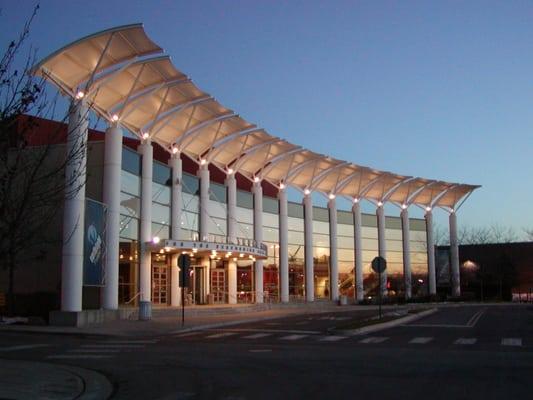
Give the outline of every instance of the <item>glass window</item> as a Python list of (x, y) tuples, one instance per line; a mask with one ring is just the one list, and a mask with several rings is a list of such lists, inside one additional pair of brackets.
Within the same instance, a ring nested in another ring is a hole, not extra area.
[(342, 224), (353, 225), (353, 213), (348, 211), (340, 210), (339, 209), (337, 214), (338, 224)]
[(186, 211), (197, 213), (199, 213), (199, 197), (197, 196), (182, 192), (182, 209)]
[(170, 205), (171, 199), (171, 188), (167, 186), (158, 183), (152, 182), (152, 200), (162, 204)]
[(329, 223), (327, 222), (323, 222), (314, 220), (312, 224), (313, 230), (315, 233), (329, 234)]
[(354, 247), (354, 238), (352, 237), (337, 236), (337, 247), (340, 248), (353, 249)]
[(329, 250), (329, 244), (330, 246), (329, 239), (329, 235), (314, 233), (313, 236), (313, 244), (314, 246), (323, 247), (327, 247)]
[(369, 227), (377, 227), (377, 219), (376, 215), (372, 214), (363, 214), (361, 215), (362, 221), (362, 226)]
[(278, 240), (279, 236), (278, 229), (269, 227), (263, 226), (263, 239), (264, 241), (273, 242), (277, 243), (279, 239)]
[(300, 218), (288, 217), (288, 228), (289, 230), (302, 231), (303, 233), (304, 228), (304, 224), (303, 219)]
[(227, 193), (226, 186), (217, 183), (211, 182), (210, 181), (210, 185), (209, 196), (211, 200), (221, 203), (226, 203), (227, 201), (227, 197), (226, 199)]
[(164, 185), (171, 186), (171, 169), (170, 167), (155, 161), (154, 160), (153, 167), (153, 173), (152, 180), (162, 185)]
[(131, 173), (121, 170), (121, 191), (129, 193), (133, 195), (140, 196), (140, 192), (141, 182), (140, 177)]
[(250, 209), (253, 209), (253, 196), (250, 192), (240, 191), (242, 190), (237, 190), (237, 206)]
[(155, 222), (169, 225), (170, 223), (170, 207), (161, 205), (156, 203), (152, 203), (152, 221)]
[(277, 228), (279, 225), (279, 216), (265, 212), (263, 212), (263, 224), (264, 226), (275, 227)]
[(199, 180), (197, 177), (187, 173), (183, 173), (182, 176), (182, 188), (183, 192), (191, 194), (199, 195)]
[(152, 229), (152, 236), (157, 236), (161, 239), (168, 239), (170, 238), (169, 233), (169, 227), (168, 225), (164, 225), (153, 222), (152, 223), (151, 225)]
[(278, 199), (269, 197), (264, 195), (263, 200), (263, 210), (264, 212), (278, 215), (279, 213), (279, 203)]
[(301, 204), (292, 202), (288, 202), (288, 216), (291, 217), (303, 219), (304, 215), (303, 209), (303, 205)]
[(304, 232), (294, 231), (289, 230), (288, 233), (288, 243), (293, 244), (299, 244), (303, 245), (304, 243)]
[(181, 213), (181, 228), (198, 232), (198, 221), (199, 219), (198, 214), (185, 211)]
[(125, 238), (134, 240), (138, 240), (139, 236), (138, 228), (139, 226), (139, 221), (135, 218), (125, 215), (120, 215), (120, 232), (119, 236)]
[(253, 210), (239, 207), (236, 207), (236, 217), (237, 221), (249, 224), (253, 224)]
[(140, 218), (140, 200), (138, 197), (125, 193), (121, 192), (120, 212), (125, 215), (131, 216), (133, 217)]
[(122, 149), (122, 169), (131, 173), (135, 175), (141, 175), (141, 155), (136, 152), (128, 148), (124, 147)]
[(340, 235), (354, 238), (354, 226), (352, 225), (339, 224), (337, 225), (337, 229), (338, 235)]
[(329, 222), (329, 211), (327, 208), (317, 207), (313, 207), (313, 220), (318, 221)]

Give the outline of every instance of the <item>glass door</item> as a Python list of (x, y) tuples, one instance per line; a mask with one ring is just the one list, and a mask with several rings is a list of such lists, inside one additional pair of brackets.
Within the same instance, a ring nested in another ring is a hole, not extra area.
[(164, 263), (153, 263), (152, 268), (152, 302), (157, 305), (168, 305), (168, 294), (169, 290), (168, 285), (168, 266)]

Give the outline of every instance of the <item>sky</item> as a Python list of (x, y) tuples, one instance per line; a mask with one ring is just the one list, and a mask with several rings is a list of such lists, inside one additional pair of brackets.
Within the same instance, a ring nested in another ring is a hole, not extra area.
[[(41, 58), (63, 45), (96, 31), (124, 24), (142, 22), (149, 36), (170, 55), (176, 67), (191, 77), (200, 88), (216, 97), (218, 101), (269, 132), (314, 151), (359, 164), (410, 176), (482, 185), (464, 204), (458, 212), (458, 224), (471, 227), (497, 225), (512, 226), (519, 234), (524, 227), (533, 228), (533, 23), (533, 2), (523, 1), (263, 1), (65, 1), (49, 0), (42, 2), (29, 39)], [(17, 34), (33, 8), (33, 1), (0, 0), (0, 43), (2, 50)], [(445, 211), (435, 211), (435, 221), (443, 226), (448, 223)], [(389, 214), (400, 214), (398, 209), (388, 205)], [(422, 216), (421, 211), (413, 210), (413, 215)], [(364, 210), (373, 210), (368, 203)]]

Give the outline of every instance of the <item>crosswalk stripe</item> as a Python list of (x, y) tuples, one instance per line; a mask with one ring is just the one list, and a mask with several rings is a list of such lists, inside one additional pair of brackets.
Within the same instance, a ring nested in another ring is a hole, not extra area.
[(319, 341), (330, 342), (334, 342), (342, 340), (347, 338), (347, 336), (341, 336), (329, 335), (331, 336), (326, 336), (319, 339)]
[(414, 344), (426, 344), (433, 340), (433, 337), (416, 337), (409, 341), (409, 343)]
[(238, 334), (235, 332), (222, 332), (224, 333), (219, 333), (207, 336), (206, 338), (209, 339), (213, 339), (226, 337)]
[(282, 340), (288, 340), (292, 341), (301, 339), (306, 337), (309, 335), (302, 335), (294, 334), (292, 335), (284, 336), (279, 339)]
[(242, 337), (245, 339), (256, 339), (270, 336), (273, 334), (271, 333), (256, 333), (258, 334), (254, 334)]
[(476, 343), (477, 342), (477, 338), (458, 338), (454, 343), (454, 344), (461, 345), (472, 345)]
[(508, 346), (522, 346), (522, 339), (520, 338), (503, 338), (501, 342), (501, 345)]
[(102, 359), (111, 358), (115, 356), (108, 355), (86, 354), (61, 354), (57, 355), (52, 355), (45, 357), (48, 359)]
[(0, 352), (6, 352), (22, 350), (31, 349), (42, 347), (46, 347), (51, 346), (48, 344), (34, 344), (30, 345), (18, 345), (6, 347), (0, 347)]
[(88, 345), (84, 345), (80, 346), (83, 348), (87, 348), (108, 349), (140, 349), (146, 347), (142, 345), (132, 345), (112, 344), (107, 345), (105, 344), (86, 344)]
[(359, 343), (369, 344), (370, 343), (381, 343), (389, 339), (388, 337), (367, 337), (367, 338), (360, 340)]

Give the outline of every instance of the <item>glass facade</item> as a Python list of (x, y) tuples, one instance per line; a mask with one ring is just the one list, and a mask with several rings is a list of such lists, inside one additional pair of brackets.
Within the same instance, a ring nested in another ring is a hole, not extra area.
[[(140, 210), (141, 162), (139, 153), (124, 147), (122, 157), (121, 190), (119, 292), (120, 302), (125, 303), (134, 298), (138, 291), (138, 271)], [(267, 248), (267, 258), (264, 262), (264, 288), (265, 298), (271, 301), (280, 301), (279, 256), (279, 203), (277, 199), (263, 196), (263, 241)], [(288, 202), (289, 295), (292, 300), (303, 299), (305, 294), (304, 242), (304, 211), (301, 203)], [(315, 206), (313, 210), (313, 249), (315, 298), (331, 298), (329, 209)], [(353, 215), (351, 211), (337, 210), (338, 280), (340, 294), (353, 298), (355, 289), (354, 272), (355, 264)], [(152, 234), (163, 239), (171, 238), (171, 168), (154, 160), (152, 191)], [(404, 296), (401, 222), (399, 217), (386, 217), (386, 235), (388, 288), (390, 296)], [(413, 296), (427, 295), (427, 263), (425, 221), (420, 219), (411, 219), (410, 245), (412, 266)], [(184, 172), (182, 178), (182, 211), (180, 225), (180, 234), (183, 239), (198, 239), (200, 202), (198, 177)], [(370, 266), (372, 259), (378, 255), (377, 221), (375, 215), (362, 214), (362, 252), (365, 295), (371, 297), (377, 293), (378, 281)], [(227, 234), (227, 188), (222, 184), (211, 182), (207, 207), (209, 235), (225, 238)], [(253, 239), (253, 195), (249, 192), (237, 190), (236, 235), (241, 238)], [(238, 260), (237, 265), (237, 302), (253, 302), (254, 284), (254, 268), (252, 260)], [(217, 287), (217, 299), (227, 299), (227, 259), (211, 261), (211, 272), (209, 277)], [(153, 269), (156, 265), (157, 277), (152, 274), (152, 280), (156, 279), (170, 290), (170, 256), (156, 254), (153, 258)], [(162, 286), (156, 290), (161, 304), (167, 304), (169, 296)]]

